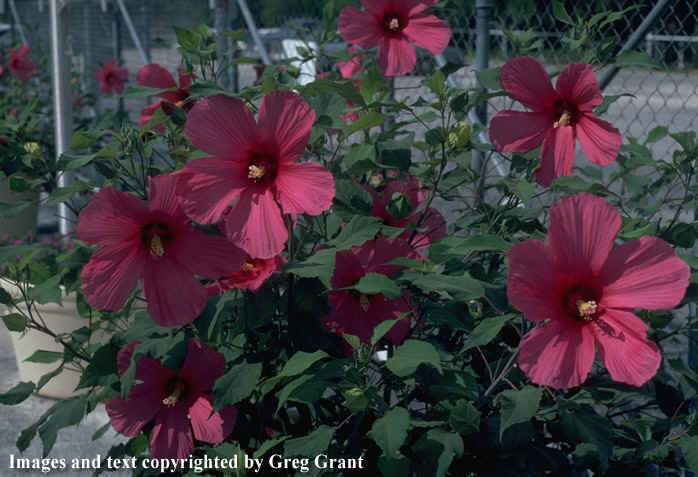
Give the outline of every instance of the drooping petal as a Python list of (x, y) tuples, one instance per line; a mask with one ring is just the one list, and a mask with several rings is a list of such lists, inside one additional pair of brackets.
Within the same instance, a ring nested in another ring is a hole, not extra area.
[(492, 143), (499, 152), (527, 152), (536, 148), (543, 142), (545, 138), (553, 132), (553, 119), (546, 113), (505, 110), (498, 113), (491, 119), (489, 136)]
[(211, 279), (217, 279), (238, 271), (243, 263), (246, 256), (245, 252), (234, 245), (224, 237), (205, 233), (191, 227), (181, 229), (178, 233), (176, 240), (171, 244), (172, 253), (176, 256), (176, 260), (194, 274)]
[(285, 214), (299, 214), (318, 215), (331, 207), (335, 194), (335, 186), (332, 174), (320, 164), (307, 162), (284, 165), (276, 178), (275, 185), (277, 192), (277, 198)]
[(600, 279), (603, 289), (602, 305), (606, 307), (631, 309), (638, 308), (654, 310), (675, 308), (681, 301), (690, 282), (690, 269), (684, 261), (677, 257), (671, 246), (660, 238), (645, 236), (635, 240), (629, 241), (611, 251), (600, 273)]
[(227, 215), (224, 223), (226, 236), (236, 245), (248, 253), (251, 257), (268, 259), (280, 254), (283, 249), (288, 237), (288, 232), (281, 213), (270, 189), (268, 188), (259, 193), (249, 191), (242, 194), (234, 209)]
[(143, 278), (143, 290), (148, 303), (148, 311), (153, 319), (162, 326), (180, 326), (194, 321), (199, 315), (205, 306), (207, 297), (204, 287), (194, 278), (192, 272), (173, 260), (164, 257), (159, 260), (150, 260), (144, 271)]
[(199, 340), (194, 339), (189, 341), (186, 357), (179, 374), (191, 386), (202, 393), (209, 392), (212, 388), (215, 380), (224, 374), (226, 362), (224, 356)]
[(106, 410), (112, 425), (116, 431), (128, 437), (135, 437), (143, 428), (147, 424), (151, 421), (162, 407), (162, 395), (154, 392), (141, 392), (142, 385), (137, 385), (133, 387), (130, 397), (126, 400), (119, 397), (114, 398), (106, 403)]
[(556, 292), (557, 288), (556, 278), (554, 270), (554, 258), (546, 244), (537, 240), (528, 240), (513, 246), (507, 253), (509, 268), (507, 287), (507, 293), (510, 303), (518, 310), (524, 313), (525, 317), (532, 321), (538, 321), (557, 317), (559, 305)]
[(523, 338), (521, 342), (518, 360), (520, 368), (534, 383), (558, 389), (567, 389), (578, 386), (585, 381), (594, 361), (594, 336), (589, 327), (582, 324), (577, 324), (571, 321), (553, 320), (548, 323), (540, 325)]
[(396, 3), (403, 5), (402, 8), (406, 11), (408, 16), (411, 17), (420, 13), (426, 9), (437, 3), (438, 0), (404, 0)]
[(190, 161), (180, 173), (177, 191), (181, 204), (186, 214), (195, 221), (201, 224), (212, 224), (218, 222), (224, 213), (237, 197), (249, 184), (246, 175), (246, 164), (241, 162), (216, 158), (203, 158)]
[(169, 458), (176, 458), (185, 459), (189, 457), (194, 450), (192, 431), (187, 415), (188, 410), (186, 406), (178, 405), (170, 408), (164, 406), (156, 417), (156, 422), (151, 435), (151, 453), (152, 457), (160, 459)]
[(247, 153), (255, 144), (257, 136), (257, 127), (249, 110), (241, 100), (223, 95), (216, 95), (197, 102), (188, 114), (184, 130), (186, 135), (197, 148), (207, 153), (220, 158), (237, 158)]
[(416, 62), (416, 52), (405, 36), (396, 36), (394, 37), (385, 37), (381, 39), (377, 57), (378, 65), (382, 72), (386, 76), (399, 76), (404, 75), (410, 72), (415, 68)]
[(452, 34), (451, 29), (447, 23), (433, 15), (427, 16), (411, 17), (408, 24), (402, 32), (418, 46), (427, 50), (433, 55), (441, 54), (449, 44)]
[(81, 272), (82, 288), (87, 302), (92, 306), (99, 309), (113, 311), (117, 310), (123, 306), (132, 292), (136, 289), (139, 279), (143, 273), (145, 263), (147, 259), (144, 250), (127, 242), (121, 245), (109, 245), (101, 248), (93, 254), (90, 260)]
[(576, 134), (579, 141), (585, 154), (590, 161), (602, 166), (607, 166), (617, 158), (622, 141), (620, 131), (604, 120), (596, 118), (592, 113), (581, 115), (575, 129)]
[(540, 63), (532, 57), (518, 57), (508, 61), (502, 66), (500, 74), (500, 81), (503, 89), (515, 99), (532, 110), (542, 112), (550, 108), (557, 96), (548, 75)]
[(545, 187), (549, 186), (553, 180), (560, 177), (572, 175), (575, 152), (575, 147), (574, 128), (567, 126), (554, 128), (545, 138), (541, 152), (541, 163), (540, 168), (535, 171), (536, 182)]
[(643, 321), (632, 313), (625, 311), (609, 309), (592, 325), (601, 360), (614, 380), (636, 386), (642, 386), (657, 373), (662, 359), (661, 353), (657, 345), (647, 339), (647, 327)]
[(192, 404), (189, 410), (190, 421), (194, 436), (198, 440), (212, 444), (220, 444), (231, 433), (234, 427), (237, 415), (237, 410), (233, 405), (223, 409), (219, 412), (213, 412), (213, 408), (209, 397), (202, 395)]
[(140, 86), (151, 88), (164, 89), (175, 88), (177, 85), (172, 74), (163, 67), (157, 64), (147, 64), (138, 71), (136, 79), (136, 83)]
[(556, 87), (561, 96), (575, 104), (580, 111), (591, 111), (603, 102), (603, 97), (595, 76), (593, 68), (591, 65), (583, 63), (575, 63), (569, 65), (562, 71), (557, 80)]
[(365, 49), (375, 48), (383, 35), (383, 31), (372, 12), (359, 10), (353, 7), (347, 6), (342, 9), (338, 18), (338, 30), (347, 43), (357, 45)]
[(141, 225), (147, 220), (148, 214), (146, 205), (136, 196), (118, 191), (112, 188), (103, 188), (92, 198), (86, 207), (82, 209), (78, 218), (77, 231), (78, 237), (84, 242), (90, 244), (114, 244), (119, 245), (134, 240), (138, 240)]
[(297, 94), (289, 91), (274, 91), (264, 97), (260, 106), (258, 117), (259, 133), (264, 143), (271, 148), (281, 164), (294, 162), (302, 155), (309, 140), (315, 120), (315, 112), (305, 100)]

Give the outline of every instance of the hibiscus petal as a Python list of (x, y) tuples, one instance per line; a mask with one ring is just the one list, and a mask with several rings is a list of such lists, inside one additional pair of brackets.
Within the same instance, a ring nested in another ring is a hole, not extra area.
[(642, 386), (657, 373), (662, 359), (661, 353), (656, 344), (648, 340), (646, 335), (647, 327), (643, 321), (632, 313), (619, 310), (607, 310), (600, 319), (592, 325), (599, 351), (599, 355), (614, 381), (622, 382), (635, 386)]
[(178, 180), (180, 174), (163, 174), (158, 176), (148, 178), (149, 187), (148, 188), (148, 203), (150, 211), (161, 211), (172, 217), (185, 219), (185, 216), (176, 193)]
[(156, 422), (151, 435), (151, 453), (152, 457), (160, 459), (169, 458), (188, 458), (194, 450), (192, 431), (187, 415), (188, 409), (184, 406), (179, 405), (171, 408), (166, 407), (161, 409), (156, 418)]
[(241, 100), (222, 95), (216, 95), (200, 101), (189, 111), (184, 130), (186, 135), (197, 148), (209, 154), (222, 158), (236, 158), (246, 153), (256, 143), (257, 131), (255, 122), (249, 110)]
[(197, 318), (205, 306), (207, 299), (207, 295), (205, 289), (194, 277), (191, 272), (176, 262), (164, 256), (159, 260), (150, 260), (144, 271), (143, 278), (143, 288), (148, 304), (148, 311), (153, 319), (162, 326), (178, 326), (190, 323)]
[(412, 71), (416, 64), (416, 52), (405, 36), (397, 36), (395, 37), (385, 37), (381, 39), (377, 59), (379, 67), (385, 76), (399, 76), (404, 75)]
[(336, 289), (352, 286), (357, 281), (366, 273), (359, 258), (352, 250), (343, 250), (336, 253), (334, 271), (331, 281), (332, 287)]
[(231, 433), (234, 427), (237, 415), (237, 409), (232, 406), (226, 408), (218, 412), (213, 412), (213, 408), (209, 397), (202, 395), (193, 403), (189, 410), (190, 421), (194, 436), (198, 440), (212, 444), (219, 444)]
[(181, 205), (189, 217), (200, 224), (212, 224), (218, 222), (229, 207), (238, 196), (249, 184), (246, 174), (246, 164), (238, 161), (215, 158), (201, 158), (189, 162), (179, 174), (179, 180), (177, 190)]
[(606, 166), (615, 160), (618, 155), (622, 140), (620, 131), (607, 122), (597, 118), (592, 114), (582, 114), (576, 126), (576, 134), (587, 157), (590, 161), (602, 166)]
[(555, 254), (558, 268), (562, 270), (577, 273), (589, 272), (594, 274), (600, 271), (614, 246), (614, 241), (621, 225), (621, 220), (617, 210), (602, 198), (586, 193), (572, 195), (559, 200), (550, 209), (550, 225), (548, 235), (548, 242)]
[(315, 112), (305, 100), (297, 94), (289, 91), (274, 91), (265, 96), (260, 106), (258, 116), (259, 134), (264, 138), (264, 142), (274, 148), (274, 152), (281, 163), (296, 161), (303, 153), (310, 137), (315, 119)]
[(179, 231), (175, 242), (171, 245), (173, 254), (176, 256), (176, 260), (194, 274), (211, 279), (217, 279), (239, 271), (246, 257), (246, 253), (223, 237), (202, 232), (192, 227), (186, 227)]
[(408, 24), (402, 32), (418, 46), (427, 50), (433, 55), (437, 55), (443, 52), (450, 42), (452, 31), (447, 23), (433, 15), (423, 16), (410, 18)]
[[(156, 110), (161, 107), (163, 102), (162, 100), (158, 100), (158, 101), (147, 106), (142, 109), (139, 120), (141, 127), (146, 126), (152, 119), (155, 114)], [(152, 128), (164, 133), (164, 124), (161, 123), (154, 126), (155, 127)]]
[(148, 213), (145, 203), (133, 195), (124, 193), (112, 188), (104, 188), (99, 191), (81, 211), (78, 219), (77, 230), (78, 237), (84, 242), (90, 244), (111, 244), (120, 245), (128, 241), (136, 239), (142, 225), (147, 221)]
[(690, 270), (687, 264), (676, 256), (671, 246), (660, 238), (646, 236), (630, 241), (612, 250), (600, 274), (603, 291), (602, 305), (607, 307), (618, 308), (640, 308), (654, 310), (675, 308), (681, 301), (690, 282)]
[(574, 129), (571, 127), (559, 127), (553, 129), (545, 138), (541, 152), (541, 164), (535, 173), (536, 181), (544, 187), (548, 187), (554, 179), (564, 176), (571, 176), (573, 171), (573, 165), (575, 153), (575, 148)]
[[(410, 244), (416, 249), (421, 249), (440, 240), (446, 235), (447, 225), (446, 221), (439, 211), (434, 208), (429, 208), (426, 212), (425, 217), (417, 229), (422, 231), (415, 233), (413, 229), (408, 228), (400, 237), (408, 239)], [(409, 223), (416, 226), (423, 212), (419, 212), (409, 217)]]
[(554, 271), (554, 259), (547, 245), (537, 240), (527, 240), (512, 247), (507, 254), (509, 266), (509, 272), (507, 286), (507, 293), (510, 303), (530, 320), (539, 321), (558, 316), (558, 307), (556, 290), (558, 288)]
[(254, 258), (271, 258), (281, 253), (288, 238), (288, 232), (280, 210), (274, 199), (270, 189), (266, 189), (259, 193), (247, 192), (241, 195), (236, 207), (227, 215), (224, 223), (227, 237), (236, 245), (241, 248)]
[(551, 107), (557, 96), (548, 75), (540, 63), (532, 57), (518, 57), (508, 61), (502, 66), (500, 74), (500, 81), (502, 88), (516, 100), (531, 109), (541, 112)]
[(335, 186), (332, 174), (319, 163), (297, 163), (285, 165), (280, 170), (275, 182), (278, 200), (284, 213), (318, 215), (331, 207), (335, 192)]
[(180, 372), (180, 376), (196, 388), (200, 392), (207, 392), (211, 390), (216, 379), (224, 374), (226, 362), (224, 357), (221, 353), (217, 352), (202, 342), (196, 339), (188, 341), (188, 348), (186, 358), (183, 364)]
[[(161, 364), (159, 360), (153, 359), (146, 356), (139, 356), (136, 366), (136, 378), (143, 381), (146, 384), (155, 384), (167, 381), (174, 376), (173, 372)], [(119, 350), (117, 357), (117, 366), (120, 377), (124, 374), (130, 365), (133, 353), (140, 342), (134, 341)]]
[(152, 88), (163, 89), (175, 88), (177, 85), (172, 74), (163, 67), (157, 64), (147, 64), (140, 69), (137, 74), (136, 83), (140, 86)]
[[(352, 44), (357, 45), (365, 49), (369, 49), (374, 47), (378, 44), (384, 32), (378, 23), (373, 11), (362, 11), (353, 7), (347, 6), (341, 10), (338, 19), (338, 30), (346, 42)], [(366, 10), (371, 10), (368, 6)]]
[(523, 338), (521, 342), (518, 360), (520, 368), (534, 383), (558, 389), (568, 389), (580, 385), (585, 381), (594, 361), (594, 335), (588, 326), (575, 324), (570, 319), (568, 324), (562, 320), (554, 320), (546, 324), (540, 325)]
[(497, 113), (491, 120), (489, 136), (492, 143), (499, 152), (527, 152), (539, 146), (552, 131), (553, 127), (553, 119), (546, 113), (505, 110)]
[(569, 65), (562, 71), (557, 80), (556, 88), (560, 95), (574, 103), (580, 111), (591, 111), (603, 102), (603, 98), (595, 76), (592, 65), (581, 63), (575, 63)]
[(115, 245), (104, 246), (94, 253), (87, 265), (83, 268), (81, 276), (82, 288), (87, 302), (92, 306), (99, 309), (112, 311), (117, 310), (123, 306), (132, 292), (136, 289), (139, 279), (142, 275), (147, 258), (140, 246), (134, 246), (129, 241), (119, 246)]
[(147, 424), (151, 421), (162, 407), (162, 395), (152, 392), (140, 393), (138, 389), (143, 385), (135, 385), (132, 390), (131, 396), (125, 400), (119, 397), (114, 398), (106, 403), (106, 410), (112, 425), (118, 432), (128, 437), (135, 437), (143, 428)]

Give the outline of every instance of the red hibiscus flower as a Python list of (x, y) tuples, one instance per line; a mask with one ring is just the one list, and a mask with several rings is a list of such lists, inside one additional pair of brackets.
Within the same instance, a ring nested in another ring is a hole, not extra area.
[[(371, 212), (372, 216), (381, 218), (387, 226), (406, 228), (405, 232), (401, 233), (400, 238), (408, 242), (416, 249), (422, 249), (444, 237), (446, 230), (446, 223), (442, 215), (435, 208), (430, 208), (425, 212), (420, 207), (425, 201), (424, 189), (420, 181), (415, 176), (410, 176), (407, 182), (392, 180), (380, 191), (370, 186), (364, 186), (371, 195), (373, 200)], [(407, 216), (400, 218), (393, 217), (388, 211), (388, 206), (394, 194), (402, 194), (409, 205), (411, 211)]]
[(358, 54), (357, 50), (353, 47), (349, 47), (348, 52), (354, 56), (350, 60), (338, 63), (338, 67), (340, 74), (342, 78), (351, 78), (359, 74), (363, 71), (363, 67), (362, 62), (365, 56)]
[(347, 42), (367, 49), (378, 47), (378, 65), (385, 76), (397, 76), (406, 74), (412, 71), (416, 64), (416, 52), (411, 42), (435, 55), (442, 53), (450, 41), (451, 30), (447, 23), (433, 15), (422, 15), (424, 10), (436, 3), (436, 0), (360, 0), (365, 10), (359, 10), (353, 7), (345, 7), (340, 13), (338, 20), (339, 31)]
[[(336, 191), (331, 173), (319, 164), (297, 162), (303, 153), (310, 136), (315, 117), (313, 109), (297, 94), (290, 92), (273, 92), (265, 96), (260, 106), (257, 124), (244, 103), (238, 99), (220, 95), (201, 101), (190, 111), (185, 127), (185, 133), (196, 147), (214, 157), (202, 158), (189, 162), (183, 170), (178, 191), (187, 214), (195, 221), (205, 224), (215, 223), (223, 218), (223, 227), (228, 238), (254, 258), (270, 259), (280, 254), (287, 239), (287, 228), (282, 214), (300, 214), (319, 215), (331, 206)], [(237, 203), (230, 212), (225, 212), (237, 198)]]
[(389, 241), (385, 237), (367, 242), (359, 248), (336, 252), (335, 269), (331, 282), (334, 291), (330, 291), (328, 295), (332, 310), (329, 316), (322, 319), (323, 326), (340, 334), (348, 334), (356, 336), (364, 343), (370, 342), (374, 328), (383, 321), (398, 318), (403, 315), (410, 314), (394, 325), (385, 338), (394, 344), (401, 344), (409, 332), (414, 314), (414, 308), (408, 290), (404, 290), (398, 299), (390, 299), (382, 294), (366, 295), (353, 290), (342, 289), (353, 286), (368, 273), (376, 273), (391, 277), (404, 267), (387, 264), (400, 257), (414, 257), (413, 249), (405, 242), (400, 240)]
[(9, 70), (23, 82), (27, 81), (29, 77), (37, 74), (35, 63), (28, 58), (31, 53), (29, 46), (23, 43), (19, 48), (9, 51), (10, 59), (7, 66)]
[(601, 166), (607, 166), (617, 157), (622, 140), (619, 131), (607, 122), (599, 119), (594, 115), (593, 110), (602, 103), (603, 99), (591, 65), (578, 63), (567, 66), (559, 76), (554, 89), (549, 77), (539, 62), (530, 56), (510, 59), (501, 69), (500, 77), (501, 85), (513, 98), (532, 110), (528, 112), (506, 110), (498, 112), (492, 119), (490, 129), (490, 139), (497, 150), (504, 152), (527, 152), (542, 144), (541, 164), (536, 173), (536, 181), (547, 188), (554, 178), (572, 175), (576, 139), (578, 139), (588, 159)]
[(100, 86), (101, 91), (106, 94), (113, 92), (120, 94), (124, 91), (124, 84), (128, 79), (128, 69), (119, 67), (118, 63), (116, 59), (110, 59), (103, 64), (103, 66), (96, 71), (96, 78)]
[(515, 245), (508, 253), (509, 266), (508, 295), (510, 302), (530, 320), (540, 324), (520, 342), (519, 366), (534, 383), (560, 389), (578, 386), (585, 380), (594, 360), (595, 348), (613, 380), (640, 387), (656, 374), (661, 361), (661, 352), (655, 344), (647, 340), (647, 325), (631, 311), (634, 307), (652, 310), (673, 308), (679, 304), (689, 283), (690, 268), (675, 255), (673, 249), (660, 238), (646, 236), (615, 247), (614, 242), (622, 221), (616, 210), (601, 198), (584, 193), (561, 199), (551, 209), (547, 241), (529, 240)]
[[(106, 409), (113, 427), (120, 433), (129, 437), (135, 437), (149, 422), (154, 421), (150, 439), (151, 455), (155, 458), (187, 458), (194, 450), (193, 438), (211, 444), (220, 444), (234, 429), (238, 410), (232, 405), (214, 413), (210, 394), (214, 383), (225, 371), (225, 357), (197, 339), (188, 342), (187, 355), (181, 369), (176, 373), (157, 360), (142, 355), (137, 361), (135, 379), (141, 382), (133, 386), (127, 399), (117, 397), (106, 403)], [(133, 342), (120, 350), (117, 357), (118, 370), (122, 376), (129, 367), (137, 342)]]
[[(188, 111), (194, 106), (194, 101), (189, 100), (190, 94), (188, 90), (193, 81), (194, 75), (185, 73), (181, 66), (178, 70), (179, 86), (172, 74), (163, 67), (157, 64), (149, 64), (142, 67), (138, 72), (136, 82), (139, 86), (161, 89), (175, 89), (177, 90), (164, 92), (157, 95), (161, 99), (155, 103), (148, 105), (142, 110), (140, 118), (140, 123), (142, 127), (151, 120), (156, 110), (162, 106), (167, 104), (174, 105)], [(164, 112), (168, 113), (168, 108), (164, 108)]]
[(281, 270), (281, 268), (286, 261), (282, 256), (278, 256), (271, 259), (254, 259), (248, 256), (238, 271), (207, 286), (207, 291), (209, 296), (214, 296), (224, 292), (230, 289), (247, 289), (251, 291), (257, 291), (268, 278), (273, 274)]
[(116, 310), (123, 306), (140, 278), (148, 303), (148, 310), (155, 321), (164, 326), (176, 326), (192, 322), (203, 310), (208, 294), (194, 275), (217, 279), (239, 269), (244, 256), (223, 237), (205, 234), (192, 227), (177, 202), (175, 192), (177, 178), (173, 175), (162, 175), (150, 181), (148, 205), (134, 196), (109, 188), (102, 189), (80, 214), (76, 232), (83, 242), (102, 246), (92, 256), (82, 273), (82, 287), (88, 303), (99, 309)]

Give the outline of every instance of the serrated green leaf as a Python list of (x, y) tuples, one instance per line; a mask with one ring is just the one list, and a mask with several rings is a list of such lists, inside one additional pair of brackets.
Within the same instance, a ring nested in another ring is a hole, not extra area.
[(387, 368), (396, 375), (400, 377), (404, 377), (412, 374), (416, 371), (420, 364), (429, 364), (435, 367), (441, 373), (442, 371), (439, 354), (432, 344), (424, 341), (410, 339), (406, 341), (395, 350), (395, 354), (386, 363)]
[(410, 420), (409, 412), (405, 408), (399, 407), (392, 408), (382, 417), (376, 420), (368, 434), (383, 451), (384, 455), (394, 458), (400, 455), (399, 449), (403, 444), (407, 436)]

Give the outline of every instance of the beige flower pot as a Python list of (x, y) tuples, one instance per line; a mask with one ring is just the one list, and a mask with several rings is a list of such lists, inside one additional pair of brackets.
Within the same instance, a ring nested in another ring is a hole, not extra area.
[(38, 200), (39, 196), (38, 192), (34, 192), (16, 193), (10, 190), (8, 179), (0, 179), (0, 202), (7, 203), (13, 203), (18, 201), (33, 200), (34, 204), (30, 206), (15, 217), (11, 218), (0, 218), (0, 230), (2, 234), (8, 234), (12, 238), (20, 238), (24, 237), (30, 233), (34, 233), (37, 225), (38, 209)]

